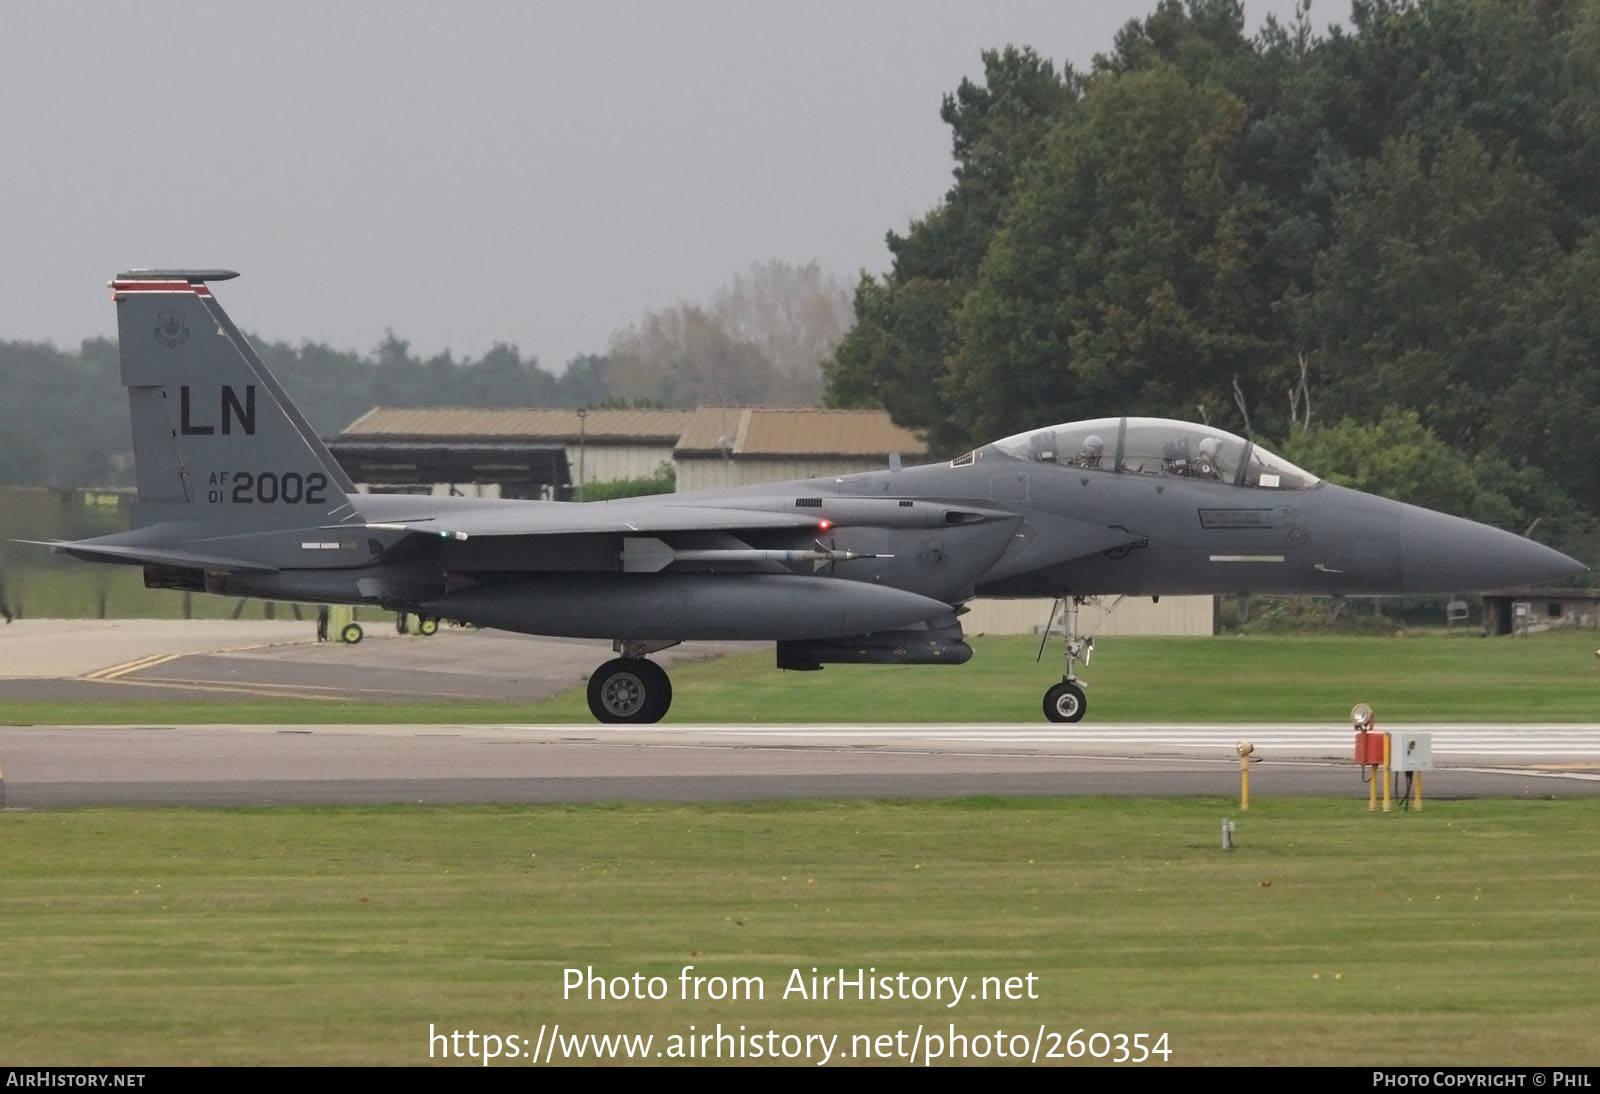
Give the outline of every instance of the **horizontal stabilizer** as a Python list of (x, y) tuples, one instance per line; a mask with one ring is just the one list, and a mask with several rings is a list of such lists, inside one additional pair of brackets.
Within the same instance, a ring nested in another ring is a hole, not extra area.
[(88, 561), (117, 563), (162, 565), (202, 569), (215, 569), (242, 572), (267, 573), (277, 572), (278, 568), (240, 559), (146, 546), (134, 546), (98, 544), (87, 541), (49, 541), (17, 540), (21, 542), (51, 547), (54, 551)]

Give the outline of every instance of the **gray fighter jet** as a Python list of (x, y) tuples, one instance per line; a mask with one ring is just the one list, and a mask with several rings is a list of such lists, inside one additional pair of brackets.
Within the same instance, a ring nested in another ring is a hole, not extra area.
[(689, 639), (774, 640), (778, 668), (813, 671), (828, 663), (961, 664), (971, 657), (958, 617), (972, 596), (1053, 597), (1067, 604), (1064, 676), (1044, 695), (1044, 714), (1054, 722), (1078, 721), (1087, 708), (1075, 667), (1092, 642), (1077, 634), (1077, 606), (1102, 595), (1281, 594), (1329, 597), (1470, 592), (1555, 580), (1585, 569), (1566, 555), (1492, 527), (1324, 483), (1253, 442), (1207, 426), (1146, 418), (1106, 418), (1022, 432), (943, 463), (731, 490), (584, 504), (359, 494), (207, 287), (237, 275), (229, 270), (131, 270), (110, 282), (118, 312), (122, 378), (130, 399), (138, 494), (130, 532), (56, 545), (81, 559), (143, 566), (147, 586), (282, 600), (366, 605), (530, 634), (611, 639), (619, 656), (596, 669), (587, 688), (591, 711), (602, 722), (656, 722), (670, 708), (670, 679), (647, 655)]

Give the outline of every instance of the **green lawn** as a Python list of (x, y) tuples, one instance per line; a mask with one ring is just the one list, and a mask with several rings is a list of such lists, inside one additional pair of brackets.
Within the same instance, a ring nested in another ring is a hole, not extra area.
[[(770, 804), (225, 810), (101, 810), (0, 814), (0, 917), (7, 934), (0, 974), (0, 1058), (15, 1064), (426, 1064), (429, 1028), (532, 1038), (555, 1022), (566, 1032), (672, 1036), (714, 1029), (840, 1036), (836, 1052), (850, 1050), (853, 1035), (980, 1034), (1073, 1034), (1166, 1034), (1173, 1064), (1600, 1064), (1600, 798), (1577, 800), (1431, 802), (1423, 814), (1368, 815), (1361, 800), (1258, 799), (1244, 816), (1222, 800), (994, 800)], [(824, 975), (961, 977), (1034, 978), (1034, 998), (938, 1001), (783, 998), (795, 970), (807, 979)], [(604, 977), (660, 976), (670, 991), (659, 1001), (563, 999), (564, 970), (592, 968)], [(764, 998), (721, 1002), (680, 999), (681, 969), (701, 976), (759, 978)], [(1223, 817), (1237, 820), (1237, 851), (1218, 849)]]
[[(21, 618), (46, 619), (160, 619), (295, 618), (296, 607), (306, 620), (315, 620), (315, 606), (238, 599), (201, 593), (186, 594), (171, 590), (145, 588), (141, 567), (97, 565), (67, 561), (44, 565), (6, 567), (4, 585), (10, 607)], [(394, 615), (367, 608), (357, 610), (357, 618), (392, 620)]]

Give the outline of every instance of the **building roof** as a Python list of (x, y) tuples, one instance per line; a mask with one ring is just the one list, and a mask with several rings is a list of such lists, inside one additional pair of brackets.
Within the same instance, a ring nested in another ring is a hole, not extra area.
[(601, 409), (587, 411), (581, 423), (578, 410), (514, 408), (405, 408), (377, 407), (357, 419), (340, 435), (342, 439), (394, 440), (503, 438), (577, 444), (581, 433), (587, 443), (675, 444), (692, 414), (681, 410), (623, 410)]
[(831, 457), (883, 457), (895, 452), (915, 457), (925, 454), (926, 444), (916, 433), (895, 425), (883, 410), (838, 410), (814, 408), (773, 407), (702, 406), (694, 412), (678, 440), (673, 454), (678, 457), (708, 455), (750, 458)]
[[(913, 458), (926, 454), (926, 445), (916, 433), (895, 425), (883, 410), (835, 410), (795, 407), (704, 406), (693, 410), (587, 410), (581, 429), (586, 444), (672, 445), (675, 455), (765, 459), (838, 457), (881, 459), (894, 452)], [(576, 445), (580, 438), (580, 412), (573, 410), (517, 408), (407, 408), (376, 407), (352, 423), (334, 442), (464, 442), (492, 440)]]

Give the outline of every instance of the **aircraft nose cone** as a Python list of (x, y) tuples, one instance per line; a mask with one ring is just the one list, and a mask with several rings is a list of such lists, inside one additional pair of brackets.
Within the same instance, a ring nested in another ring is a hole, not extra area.
[(1515, 534), (1478, 523), (1410, 505), (1402, 505), (1400, 523), (1402, 587), (1407, 594), (1486, 592), (1510, 587), (1551, 583), (1584, 571), (1588, 567), (1562, 553)]

